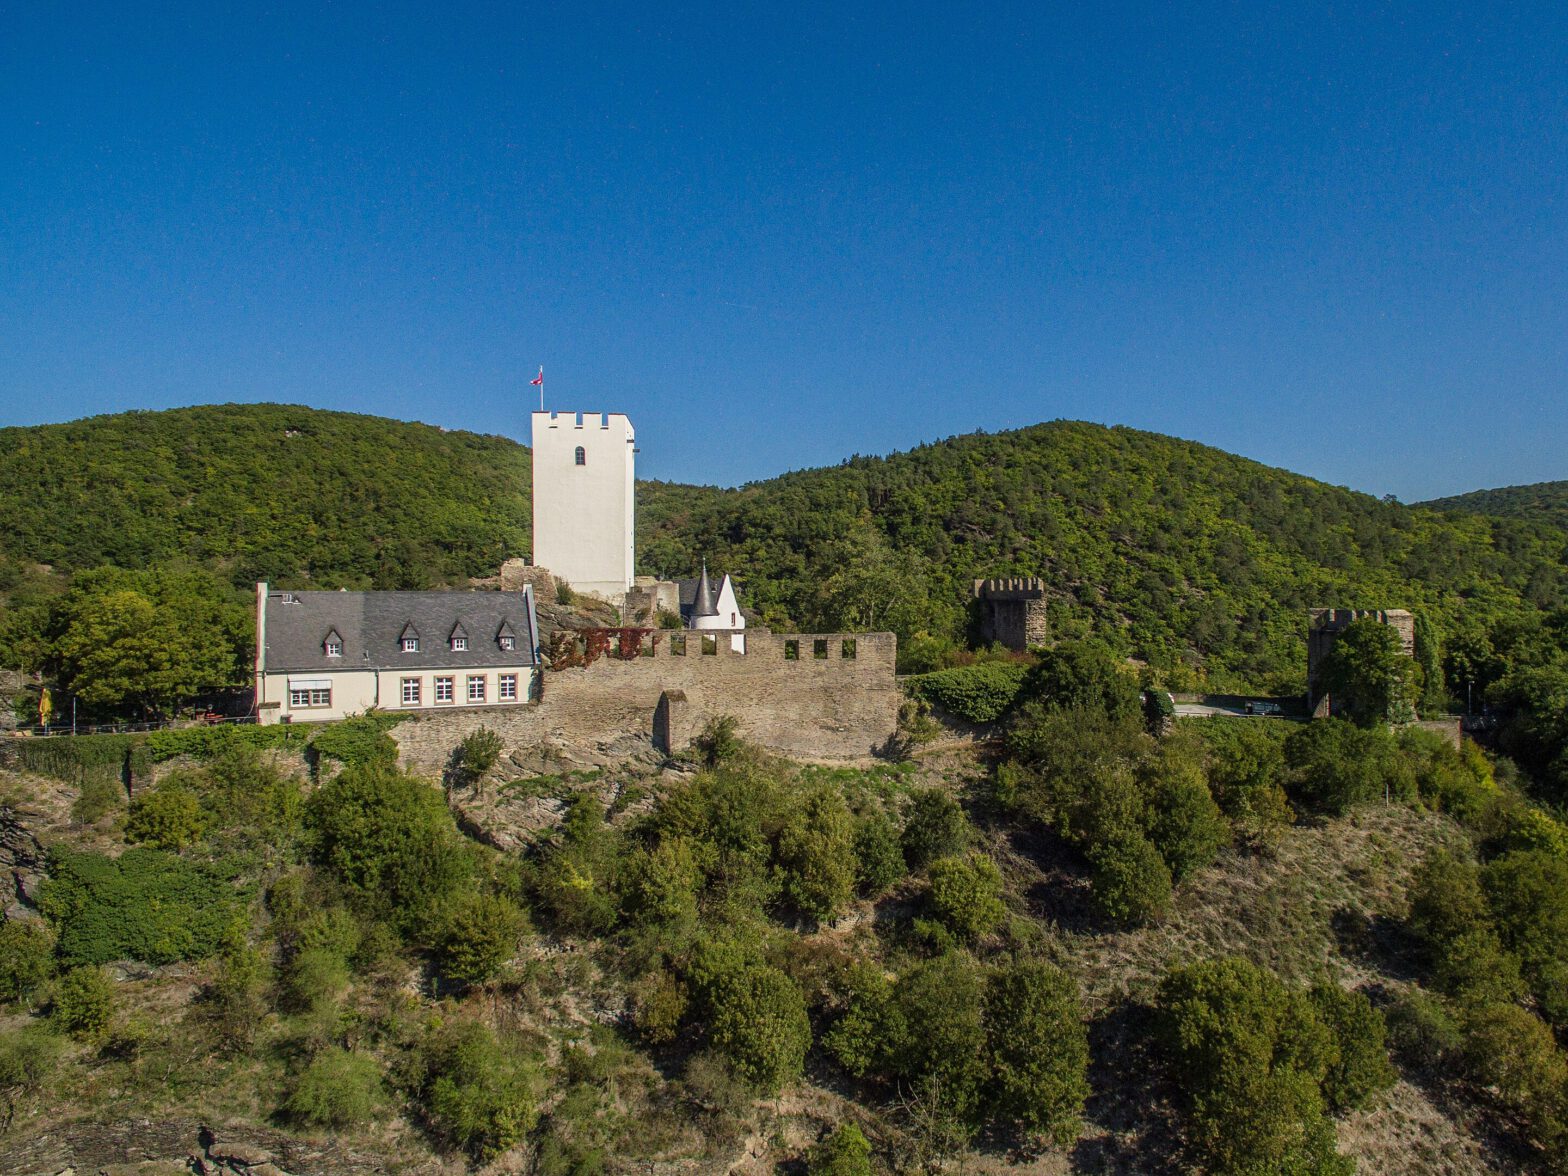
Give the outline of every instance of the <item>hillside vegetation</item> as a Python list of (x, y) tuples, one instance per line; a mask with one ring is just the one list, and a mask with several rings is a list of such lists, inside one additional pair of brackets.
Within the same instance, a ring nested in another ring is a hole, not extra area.
[(1463, 512), (1528, 521), (1560, 529), (1568, 529), (1568, 481), (1554, 481), (1476, 491), (1433, 500), (1420, 504), (1433, 509)]
[[(990, 575), (1041, 575), (1049, 586), (1054, 637), (1098, 636), (1151, 666), (1167, 684), (1294, 689), (1303, 684), (1303, 611), (1311, 606), (1408, 607), (1426, 614), (1440, 640), (1564, 603), (1568, 536), (1544, 524), (1408, 508), (1267, 467), (1201, 445), (1121, 428), (1055, 421), (1012, 433), (960, 437), (885, 458), (863, 458), (729, 490), (644, 482), (639, 490), (639, 568), (666, 576), (689, 575), (702, 559), (738, 577), (747, 606), (774, 627), (871, 627), (897, 630), (908, 669), (937, 668), (966, 637), (970, 581)], [(49, 595), (32, 567), (47, 564), (59, 577), (108, 563), (139, 570), (182, 561), (210, 570), (237, 589), (263, 577), (281, 586), (415, 588), (460, 584), (529, 549), (530, 469), (528, 450), (508, 440), (366, 417), (279, 405), (227, 405), (93, 418), (69, 424), (0, 430), (0, 493), (12, 508), (0, 544), (0, 587), (19, 605)]]

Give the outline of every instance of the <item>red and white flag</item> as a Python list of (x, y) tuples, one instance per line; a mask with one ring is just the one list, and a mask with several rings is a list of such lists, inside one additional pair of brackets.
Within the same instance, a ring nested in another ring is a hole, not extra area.
[(541, 365), (537, 376), (529, 382), (533, 386), (538, 386), (542, 387), (544, 382), (544, 375), (542, 365)]

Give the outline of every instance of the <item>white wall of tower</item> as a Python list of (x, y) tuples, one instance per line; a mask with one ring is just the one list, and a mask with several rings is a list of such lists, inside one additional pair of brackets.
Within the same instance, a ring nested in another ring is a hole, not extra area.
[(635, 473), (635, 434), (630, 420), (623, 414), (537, 412), (532, 415), (533, 506), (533, 561), (576, 589), (619, 604), (634, 580)]

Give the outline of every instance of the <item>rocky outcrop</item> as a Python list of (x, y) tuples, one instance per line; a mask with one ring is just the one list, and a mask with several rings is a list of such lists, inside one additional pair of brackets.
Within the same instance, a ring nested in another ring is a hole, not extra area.
[(3, 908), (8, 919), (26, 915), (35, 907), (37, 886), (44, 873), (44, 849), (29, 827), (28, 814), (12, 805), (0, 803), (0, 878), (4, 879)]
[(187, 1119), (156, 1120), (131, 1118), (110, 1123), (84, 1122), (66, 1124), (19, 1139), (0, 1139), (0, 1171), (28, 1176), (149, 1176), (167, 1173), (195, 1173), (199, 1176), (366, 1176), (386, 1170), (385, 1159), (346, 1151), (332, 1144), (297, 1139), (265, 1127), (229, 1126), (214, 1127)]

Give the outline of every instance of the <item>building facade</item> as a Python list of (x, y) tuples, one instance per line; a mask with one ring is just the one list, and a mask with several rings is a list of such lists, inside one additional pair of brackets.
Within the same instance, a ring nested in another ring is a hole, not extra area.
[(623, 414), (537, 412), (532, 415), (533, 562), (577, 590), (620, 605), (634, 581), (635, 475), (635, 434), (630, 420)]
[(540, 662), (538, 630), (532, 587), (516, 592), (272, 592), (265, 582), (257, 584), (255, 687), (257, 721), (265, 723), (338, 720), (368, 710), (434, 710), (523, 705), (536, 697)]

